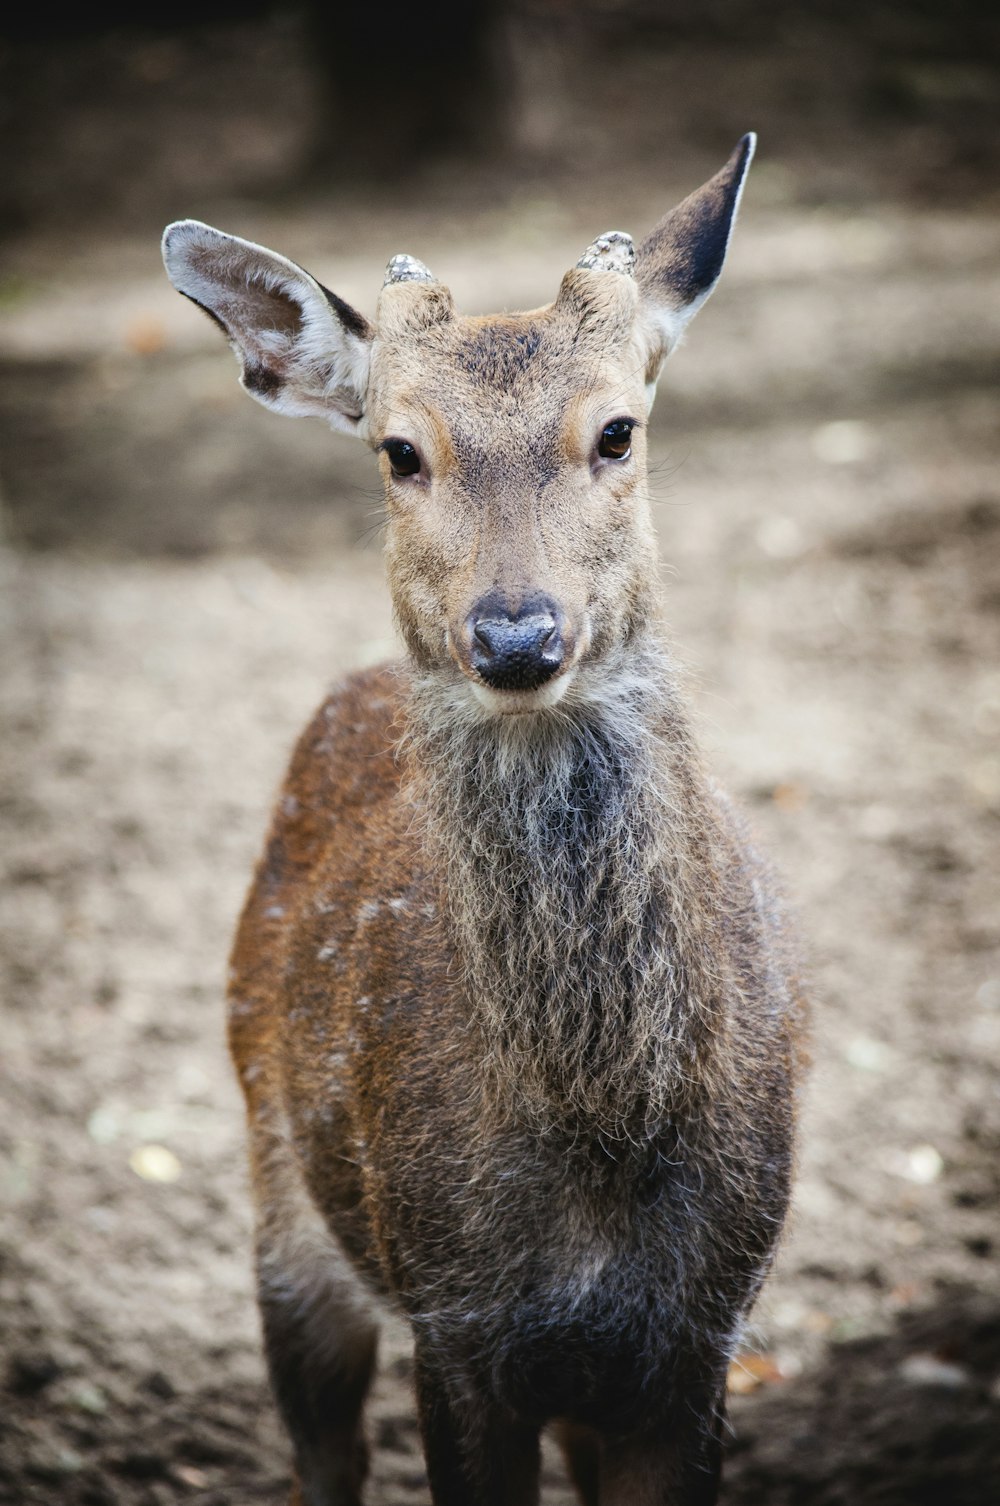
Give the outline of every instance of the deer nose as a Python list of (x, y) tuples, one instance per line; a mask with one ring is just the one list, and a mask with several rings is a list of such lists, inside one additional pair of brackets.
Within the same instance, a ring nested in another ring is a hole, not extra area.
[(560, 624), (562, 615), (555, 603), (546, 598), (535, 598), (514, 614), (494, 599), (486, 598), (475, 606), (467, 621), (471, 666), (489, 687), (499, 690), (531, 691), (545, 683), (559, 670), (564, 658), (564, 643)]

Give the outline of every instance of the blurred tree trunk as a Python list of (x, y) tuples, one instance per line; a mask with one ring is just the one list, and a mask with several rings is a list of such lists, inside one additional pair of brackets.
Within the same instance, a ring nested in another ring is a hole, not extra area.
[(496, 144), (502, 133), (501, 63), (498, 24), (505, 0), (419, 0), (382, 0), (374, 5), (335, 6), (328, 0), (310, 0), (308, 14), (311, 43), (322, 89), (322, 119), (311, 166), (314, 173), (341, 179), (373, 176), (394, 181), (443, 156), (476, 156)]

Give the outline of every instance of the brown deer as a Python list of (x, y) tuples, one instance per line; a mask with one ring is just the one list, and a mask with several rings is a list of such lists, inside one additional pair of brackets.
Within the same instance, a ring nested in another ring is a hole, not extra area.
[(693, 748), (657, 606), (657, 561), (646, 486), (646, 420), (661, 365), (719, 278), (754, 141), (748, 135), (716, 176), (663, 219), (637, 250), (620, 231), (599, 238), (564, 278), (554, 304), (523, 315), (460, 317), (446, 288), (412, 257), (392, 258), (373, 324), (283, 256), (189, 220), (168, 227), (163, 254), (174, 285), (213, 316), (235, 347), (247, 391), (284, 414), (319, 414), (376, 450), (386, 487), (388, 575), (406, 660), (349, 677), (326, 701), (298, 745), (237, 934), (230, 984), (231, 1045), (248, 1104), (261, 1312), (273, 1388), (295, 1448), (296, 1500), (308, 1506), (357, 1506), (368, 1464), (361, 1414), (376, 1358), (376, 1302), (389, 1298), (412, 1325), (420, 1426), (436, 1506), (524, 1506), (538, 1500), (539, 1430), (552, 1424), (585, 1506), (703, 1506), (717, 1499), (727, 1363), (778, 1241), (789, 1194), (803, 1012), (769, 876)]

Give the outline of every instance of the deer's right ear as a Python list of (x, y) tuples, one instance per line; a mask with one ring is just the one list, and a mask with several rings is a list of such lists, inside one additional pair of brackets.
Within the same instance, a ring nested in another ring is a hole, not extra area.
[(168, 225), (161, 242), (164, 262), (173, 287), (197, 304), (223, 329), (242, 365), (241, 384), (251, 396), (276, 411), (294, 416), (317, 415), (343, 431), (363, 435), (372, 329), (367, 320), (294, 263), (276, 253), (191, 219)]

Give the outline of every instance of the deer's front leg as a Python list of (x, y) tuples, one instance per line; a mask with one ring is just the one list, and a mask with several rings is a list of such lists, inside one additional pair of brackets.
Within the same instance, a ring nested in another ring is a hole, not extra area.
[(539, 1431), (518, 1421), (513, 1415), (500, 1408), (484, 1389), (479, 1395), (456, 1395), (440, 1365), (422, 1355), (418, 1346), (415, 1362), (418, 1407), (433, 1506), (538, 1506)]
[(633, 1436), (605, 1440), (601, 1464), (599, 1506), (715, 1506), (720, 1490), (722, 1433), (724, 1422), (724, 1386), (709, 1392), (680, 1394), (660, 1425)]

